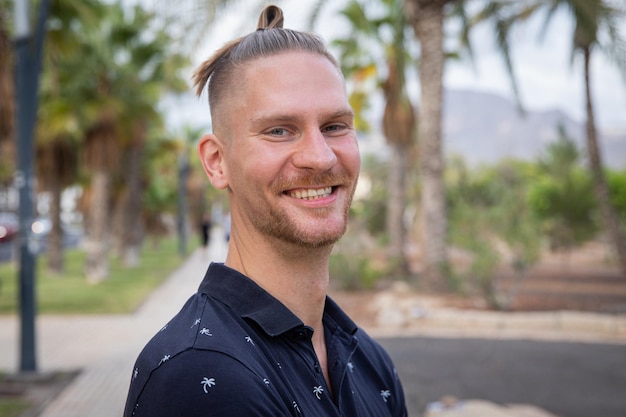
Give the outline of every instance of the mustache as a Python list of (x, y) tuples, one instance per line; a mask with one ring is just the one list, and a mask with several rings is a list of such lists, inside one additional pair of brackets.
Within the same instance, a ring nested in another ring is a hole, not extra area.
[(335, 171), (328, 171), (323, 173), (307, 174), (298, 174), (287, 177), (282, 176), (275, 179), (271, 186), (273, 192), (280, 193), (286, 190), (297, 188), (317, 187), (322, 186), (343, 186), (347, 187), (353, 184), (356, 179), (350, 176), (345, 169), (339, 169)]

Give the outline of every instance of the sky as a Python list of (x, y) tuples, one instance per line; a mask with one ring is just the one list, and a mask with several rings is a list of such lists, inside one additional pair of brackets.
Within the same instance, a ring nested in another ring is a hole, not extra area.
[[(585, 101), (582, 57), (577, 55), (572, 63), (571, 56), (571, 34), (573, 30), (567, 19), (560, 16), (550, 24), (546, 37), (540, 39), (539, 35), (543, 19), (533, 19), (525, 29), (515, 32), (512, 58), (523, 103), (530, 108), (539, 110), (559, 108), (578, 121), (583, 121), (585, 116)], [(486, 28), (480, 28), (474, 37), (476, 46), (477, 70), (473, 70), (469, 62), (448, 63), (444, 82), (446, 87), (458, 89), (469, 89), (495, 92), (509, 98), (513, 98), (510, 80), (490, 31)], [(591, 72), (592, 78), (591, 84), (593, 101), (599, 126), (604, 129), (622, 129), (626, 132), (626, 77), (621, 76), (616, 66), (610, 62), (600, 53), (593, 53)], [(626, 30), (626, 16), (623, 26)]]
[[(560, 109), (577, 121), (584, 122), (584, 89), (581, 57), (572, 63), (570, 39), (572, 27), (563, 15), (556, 15), (543, 39), (539, 38), (540, 26), (543, 20), (538, 18), (530, 21), (522, 29), (515, 31), (512, 41), (512, 57), (522, 101), (525, 107), (530, 110)], [(444, 79), (444, 88), (491, 92), (513, 100), (511, 83), (489, 28), (484, 27), (475, 29), (471, 39), (475, 57), (473, 65), (468, 59), (447, 62)], [(601, 53), (595, 53), (592, 62), (592, 91), (598, 127), (604, 131), (626, 132), (626, 79), (622, 78), (615, 65), (607, 61)], [(220, 24), (208, 33), (192, 60), (195, 66), (227, 41), (255, 28), (258, 12), (241, 14), (242, 9), (251, 9), (258, 1), (243, 1), (222, 16)], [(338, 11), (345, 0), (335, 0), (328, 2), (315, 30), (328, 42), (349, 32), (349, 28)], [(175, 102), (170, 117), (174, 124), (189, 123), (202, 124), (209, 115), (205, 96), (200, 101), (190, 102), (188, 97)], [(308, 31), (307, 20), (312, 6), (316, 0), (285, 0), (280, 3), (285, 15), (285, 27)], [(419, 97), (419, 85), (413, 82), (411, 95)], [(626, 17), (623, 26), (626, 39)]]

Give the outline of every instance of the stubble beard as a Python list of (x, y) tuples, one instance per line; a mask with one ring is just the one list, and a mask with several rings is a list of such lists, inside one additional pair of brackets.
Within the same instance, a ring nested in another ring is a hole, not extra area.
[[(296, 221), (284, 213), (274, 209), (270, 209), (270, 216), (276, 221), (270, 222), (264, 222), (256, 225), (261, 232), (282, 242), (304, 249), (317, 249), (334, 245), (345, 233), (347, 226), (349, 208), (349, 204), (342, 212), (342, 225), (340, 229), (331, 232), (320, 234), (314, 234), (301, 228)], [(320, 218), (324, 217), (323, 213), (327, 209), (318, 209), (320, 212)]]
[[(295, 218), (279, 208), (271, 206), (265, 215), (255, 216), (253, 222), (256, 228), (263, 234), (284, 243), (303, 249), (316, 249), (328, 247), (334, 245), (346, 232), (350, 208), (356, 184), (356, 179), (351, 179), (347, 173), (342, 173), (335, 175), (319, 176), (304, 182), (304, 185), (313, 185), (327, 183), (339, 184), (347, 189), (352, 187), (342, 209), (341, 216), (341, 226), (329, 230), (325, 233), (311, 232), (300, 226)], [(276, 190), (290, 189), (292, 183), (303, 185), (303, 181), (297, 182), (293, 181), (277, 180), (272, 188)], [(320, 208), (313, 214), (323, 220), (334, 208)]]

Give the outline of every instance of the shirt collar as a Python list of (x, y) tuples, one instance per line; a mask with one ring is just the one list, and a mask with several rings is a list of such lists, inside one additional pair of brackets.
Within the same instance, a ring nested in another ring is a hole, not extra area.
[[(237, 271), (221, 263), (211, 263), (199, 288), (199, 292), (205, 294), (226, 304), (241, 317), (252, 319), (270, 336), (277, 336), (304, 325), (302, 321), (285, 306), (251, 279)], [(330, 318), (340, 328), (351, 335), (356, 332), (357, 326), (340, 308), (333, 300), (327, 296), (324, 313), (325, 319)]]

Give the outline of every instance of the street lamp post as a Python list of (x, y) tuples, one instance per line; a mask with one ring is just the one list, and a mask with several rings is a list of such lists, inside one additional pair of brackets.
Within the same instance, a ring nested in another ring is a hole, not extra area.
[(39, 77), (45, 23), (49, 4), (48, 0), (41, 0), (37, 30), (33, 38), (30, 29), (28, 0), (15, 0), (15, 50), (16, 62), (15, 73), (17, 129), (16, 135), (17, 147), (17, 168), (14, 179), (19, 195), (19, 292), (20, 318), (20, 372), (37, 372), (35, 336), (35, 273), (36, 259), (31, 228), (34, 208), (33, 143), (37, 112)]

